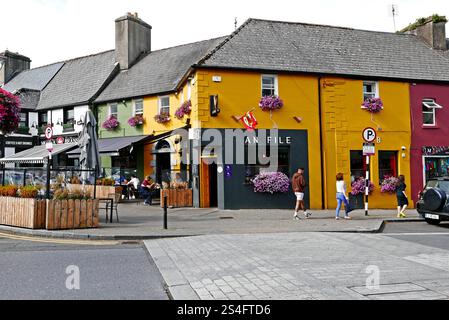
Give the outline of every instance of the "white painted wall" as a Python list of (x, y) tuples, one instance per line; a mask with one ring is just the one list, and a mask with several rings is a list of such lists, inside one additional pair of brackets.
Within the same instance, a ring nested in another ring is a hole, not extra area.
[[(62, 135), (63, 133), (63, 125), (62, 127), (63, 119), (63, 109), (54, 109), (56, 110), (51, 110), (51, 115), (50, 119), (54, 126), (53, 127), (53, 134), (56, 135)], [(60, 124), (62, 125), (58, 125), (58, 122), (62, 123)]]
[[(79, 106), (74, 108), (74, 113), (75, 121), (77, 122), (81, 120), (84, 122), (85, 115), (89, 108), (86, 104), (85, 106)], [(75, 131), (77, 132), (81, 132), (83, 128), (83, 126), (81, 125), (75, 125)]]
[(29, 116), (28, 127), (31, 128), (33, 124), (37, 127), (38, 125), (38, 113), (36, 112), (29, 112)]

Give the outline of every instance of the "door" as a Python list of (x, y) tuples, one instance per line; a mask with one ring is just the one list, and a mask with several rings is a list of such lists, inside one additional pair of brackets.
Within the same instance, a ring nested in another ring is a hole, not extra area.
[(218, 188), (217, 184), (218, 180), (217, 171), (217, 166), (215, 163), (211, 164), (206, 163), (203, 161), (201, 161), (200, 172), (200, 207), (205, 208), (218, 207)]

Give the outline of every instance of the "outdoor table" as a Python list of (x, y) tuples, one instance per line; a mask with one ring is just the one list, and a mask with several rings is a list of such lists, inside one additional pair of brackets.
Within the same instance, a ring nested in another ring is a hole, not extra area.
[[(112, 198), (97, 198), (101, 201), (107, 201), (111, 202), (110, 217), (110, 223), (113, 223), (113, 209), (114, 199)], [(107, 220), (106, 221), (107, 223)]]

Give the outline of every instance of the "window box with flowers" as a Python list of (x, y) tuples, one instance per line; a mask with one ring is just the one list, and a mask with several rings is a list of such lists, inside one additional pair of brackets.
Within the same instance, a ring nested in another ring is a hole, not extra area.
[(120, 124), (119, 122), (115, 116), (109, 116), (108, 119), (107, 119), (103, 122), (102, 127), (103, 128), (109, 131), (112, 131), (118, 128)]
[(136, 115), (128, 119), (128, 124), (132, 127), (136, 127), (140, 126), (144, 124), (144, 119), (142, 115)]
[(393, 176), (385, 176), (381, 184), (381, 192), (383, 193), (394, 194), (399, 184), (399, 179)]
[(287, 175), (281, 172), (262, 172), (255, 177), (252, 181), (252, 183), (254, 186), (254, 193), (268, 193), (272, 194), (281, 193), (286, 193), (289, 191), (290, 181)]
[(272, 111), (277, 110), (282, 108), (284, 104), (282, 99), (281, 99), (277, 96), (263, 96), (260, 101), (259, 103), (259, 107), (264, 111)]
[(379, 98), (367, 98), (362, 104), (361, 108), (366, 110), (374, 114), (374, 113), (378, 113), (383, 110), (384, 107), (383, 104), (382, 100)]
[(164, 124), (170, 122), (170, 114), (165, 112), (161, 112), (161, 113), (156, 115), (154, 118), (154, 119), (157, 123)]
[(180, 120), (186, 115), (190, 115), (191, 111), (191, 101), (189, 100), (187, 100), (177, 109), (175, 113), (175, 117)]
[[(361, 177), (360, 177), (353, 182), (351, 186), (352, 190), (349, 195), (349, 198), (350, 206), (355, 209), (362, 209), (364, 206), (364, 197), (366, 189), (366, 182), (365, 178)], [(369, 192), (370, 196), (373, 193), (374, 189), (374, 185), (370, 180), (369, 188)]]

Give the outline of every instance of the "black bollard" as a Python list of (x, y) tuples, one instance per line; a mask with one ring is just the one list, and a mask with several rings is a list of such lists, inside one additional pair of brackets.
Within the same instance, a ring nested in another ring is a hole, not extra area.
[(166, 194), (163, 198), (164, 204), (163, 209), (164, 207), (164, 229), (167, 230), (168, 228), (168, 208), (167, 201), (167, 197)]

